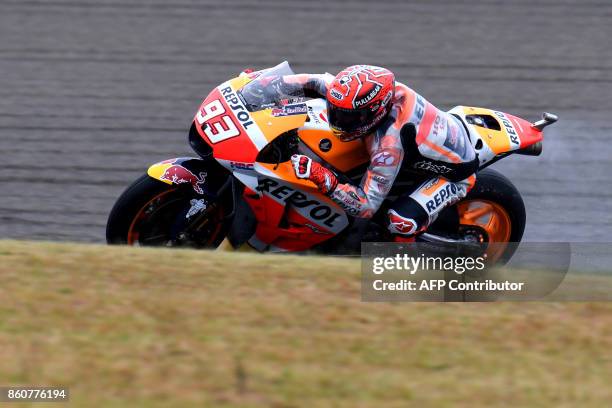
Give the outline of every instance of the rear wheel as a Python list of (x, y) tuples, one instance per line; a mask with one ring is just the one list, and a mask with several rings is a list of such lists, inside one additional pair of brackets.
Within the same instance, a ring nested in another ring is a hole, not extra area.
[(489, 260), (504, 263), (510, 259), (516, 249), (517, 245), (509, 243), (517, 243), (521, 241), (526, 223), (526, 215), (524, 203), (520, 194), (510, 180), (497, 171), (490, 169), (486, 169), (478, 173), (476, 185), (464, 199), (456, 205), (459, 221), (459, 233), (465, 237), (470, 237), (476, 242), (496, 243), (487, 247), (487, 255)]
[(485, 169), (478, 173), (476, 184), (464, 199), (455, 205), (444, 210), (427, 232), (445, 238), (462, 242), (472, 242), (484, 248), (487, 258), (491, 262), (506, 263), (513, 255), (517, 247), (516, 243), (521, 242), (526, 222), (526, 216), (524, 204), (519, 192), (510, 180), (497, 171), (490, 169)]
[(109, 216), (106, 235), (108, 244), (121, 244), (147, 246), (178, 246), (202, 248), (216, 248), (225, 237), (226, 225), (224, 206), (219, 203), (212, 203), (194, 195), (187, 189), (167, 184), (143, 175), (130, 186), (119, 198)]

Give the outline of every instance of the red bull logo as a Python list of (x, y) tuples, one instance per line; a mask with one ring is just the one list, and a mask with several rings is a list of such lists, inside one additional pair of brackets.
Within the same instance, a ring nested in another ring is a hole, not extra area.
[(193, 189), (199, 194), (205, 194), (202, 187), (205, 183), (207, 174), (204, 172), (202, 172), (197, 176), (186, 168), (180, 165), (175, 164), (166, 169), (160, 179), (165, 180), (172, 182), (174, 184), (183, 184), (187, 183), (192, 185)]

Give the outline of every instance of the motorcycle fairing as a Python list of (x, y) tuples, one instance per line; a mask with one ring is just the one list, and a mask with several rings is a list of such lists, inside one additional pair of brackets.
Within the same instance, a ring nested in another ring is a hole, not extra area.
[(289, 198), (285, 196), (286, 202), (279, 201), (277, 197), (283, 186), (262, 193), (249, 189), (245, 189), (243, 198), (251, 208), (257, 220), (257, 225), (254, 235), (249, 239), (249, 243), (257, 249), (261, 251), (268, 249), (283, 251), (301, 251), (306, 250), (332, 237), (334, 234), (319, 227), (317, 223), (301, 215), (291, 203)]
[(258, 153), (268, 142), (258, 125), (238, 97), (235, 90), (229, 80), (213, 90), (204, 101), (195, 115), (194, 120), (198, 133), (213, 149), (214, 158), (253, 163)]
[(278, 136), (290, 130), (300, 127), (306, 120), (307, 114), (279, 116), (274, 114), (275, 109), (270, 108), (254, 112), (249, 112), (237, 92), (244, 84), (248, 83), (249, 78), (239, 77), (223, 83), (212, 91), (203, 102), (194, 118), (199, 135), (213, 148), (213, 157), (219, 160), (248, 163), (254, 163), (259, 152)]
[(302, 216), (317, 224), (323, 230), (335, 234), (343, 230), (348, 224), (348, 219), (342, 208), (328, 197), (322, 194), (313, 183), (307, 180), (296, 178), (291, 163), (283, 163), (275, 170), (271, 169), (272, 165), (257, 164), (256, 168), (261, 175), (257, 191), (269, 196), (279, 203), (285, 203)]
[(246, 188), (243, 197), (253, 211), (257, 219), (258, 223), (254, 237), (251, 244), (256, 243), (257, 249), (274, 247), (278, 250), (287, 250), (298, 251), (305, 250), (330, 238), (337, 234), (347, 227), (349, 223), (347, 215), (339, 206), (330, 199), (319, 192), (315, 185), (308, 181), (296, 178), (293, 169), (289, 161), (276, 165), (260, 163), (255, 163), (255, 170), (258, 174), (258, 185), (253, 188)]
[(465, 106), (456, 106), (448, 112), (460, 117), (470, 132), (471, 140), (479, 155), (480, 163), (483, 164), (489, 161), (499, 154), (524, 149), (542, 140), (544, 134), (539, 130), (534, 128), (530, 122), (507, 113), (490, 109)]
[(252, 171), (256, 176), (246, 175), (244, 171), (234, 173), (246, 186), (243, 198), (251, 208), (257, 220), (257, 225), (253, 240), (249, 242), (260, 250), (270, 249), (296, 251), (306, 250), (338, 234), (349, 225), (348, 217), (343, 209), (326, 196), (322, 194), (312, 182), (297, 178), (290, 162), (271, 164), (255, 162)]
[[(228, 81), (215, 88), (204, 101), (195, 116), (194, 121), (197, 132), (212, 149), (214, 158), (246, 186), (243, 198), (251, 208), (257, 220), (257, 226), (253, 241), (265, 249), (276, 248), (280, 250), (305, 250), (332, 237), (344, 229), (349, 223), (347, 216), (341, 207), (319, 192), (313, 183), (296, 178), (289, 161), (276, 164), (260, 163), (256, 161), (259, 152), (278, 137), (295, 129), (303, 143), (312, 147), (318, 156), (345, 172), (369, 159), (362, 141), (342, 143), (333, 136), (329, 128), (325, 114), (326, 103), (321, 100), (311, 100), (297, 104), (276, 106), (249, 112), (238, 94), (239, 90), (253, 79), (245, 75)], [(320, 148), (323, 138), (331, 141), (329, 149)]]
[(204, 187), (209, 177), (209, 170), (202, 159), (190, 157), (182, 157), (165, 160), (150, 166), (147, 172), (150, 177), (170, 185), (175, 185), (190, 184), (193, 188), (194, 192), (201, 195), (205, 194), (206, 192)]
[(364, 141), (360, 139), (347, 142), (343, 142), (333, 135), (328, 124), (326, 104), (323, 99), (314, 99), (306, 102), (309, 120), (298, 129), (298, 135), (301, 141), (314, 153), (326, 162), (343, 173), (346, 173), (364, 164), (369, 162), (369, 156)]

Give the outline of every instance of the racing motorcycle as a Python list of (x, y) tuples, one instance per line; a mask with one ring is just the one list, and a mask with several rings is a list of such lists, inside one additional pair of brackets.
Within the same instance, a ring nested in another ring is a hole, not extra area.
[[(108, 243), (149, 246), (182, 246), (205, 248), (249, 246), (259, 251), (315, 251), (321, 253), (336, 253), (349, 242), (353, 243), (348, 250), (358, 251), (354, 244), (367, 241), (383, 242), (392, 240), (386, 229), (386, 208), (402, 193), (431, 176), (431, 169), (405, 162), (384, 204), (374, 217), (358, 228), (352, 227), (358, 222), (308, 181), (295, 176), (290, 159), (293, 154), (305, 154), (333, 171), (340, 181), (358, 184), (370, 161), (363, 140), (343, 142), (334, 137), (330, 129), (324, 99), (307, 97), (305, 92), (288, 95), (267, 86), (272, 78), (295, 74), (286, 61), (274, 67), (255, 72), (246, 71), (216, 87), (205, 99), (196, 114), (189, 132), (189, 143), (199, 157), (172, 158), (153, 165), (121, 195), (110, 214), (106, 231)], [(542, 120), (532, 123), (507, 113), (484, 108), (457, 106), (449, 111), (464, 123), (480, 161), (476, 185), (463, 200), (445, 209), (427, 231), (417, 236), (417, 241), (433, 243), (498, 243), (489, 247), (487, 255), (491, 259), (509, 260), (516, 246), (503, 244), (521, 241), (526, 221), (524, 202), (515, 186), (502, 174), (486, 167), (511, 154), (538, 155), (542, 152), (543, 128), (557, 121), (556, 115), (544, 113)], [(402, 134), (402, 143), (409, 143), (409, 135)]]

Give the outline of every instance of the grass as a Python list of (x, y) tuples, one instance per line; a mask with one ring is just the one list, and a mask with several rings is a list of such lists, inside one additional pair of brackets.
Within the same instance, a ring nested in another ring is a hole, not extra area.
[(508, 406), (603, 407), (612, 399), (612, 303), (491, 303), (485, 304), (361, 303), (359, 261), (333, 258), (126, 248), (85, 245), (0, 241), (0, 385), (61, 385), (70, 387), (72, 407), (305, 407)]

